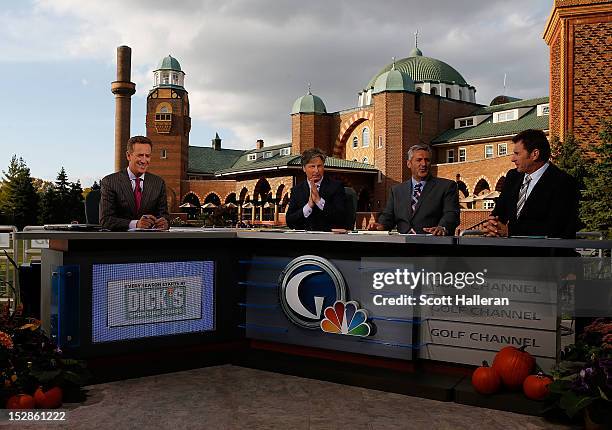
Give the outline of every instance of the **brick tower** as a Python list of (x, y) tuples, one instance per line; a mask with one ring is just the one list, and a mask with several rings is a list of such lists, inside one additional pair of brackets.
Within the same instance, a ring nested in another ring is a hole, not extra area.
[(331, 155), (331, 116), (327, 113), (325, 105), (321, 98), (312, 94), (309, 87), (307, 94), (299, 98), (294, 102), (291, 113), (292, 123), (292, 154), (298, 155), (307, 149), (316, 147), (326, 152), (327, 155)]
[(150, 171), (164, 178), (167, 186), (168, 206), (170, 212), (178, 212), (178, 207), (182, 196), (186, 192), (189, 144), (189, 134), (191, 126), (191, 119), (189, 115), (189, 105), (188, 94), (184, 87), (184, 74), (178, 61), (170, 55), (162, 59), (158, 67), (154, 72), (154, 85), (147, 98), (146, 131), (147, 135), (153, 142), (153, 148)]
[(578, 140), (584, 143), (598, 141), (599, 119), (610, 115), (610, 98), (612, 94), (612, 56), (609, 51), (612, 44), (612, 0), (554, 0), (553, 8), (547, 23), (543, 37), (550, 48), (550, 134), (563, 138), (566, 132), (571, 131)]

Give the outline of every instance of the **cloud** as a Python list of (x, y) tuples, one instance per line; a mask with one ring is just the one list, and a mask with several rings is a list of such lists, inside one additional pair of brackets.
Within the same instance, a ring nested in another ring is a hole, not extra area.
[[(550, 2), (486, 0), (463, 2), (450, 0), (370, 2), (365, 0), (337, 1), (312, 0), (308, 2), (265, 0), (189, 1), (176, 2), (136, 0), (132, 1), (108, 0), (104, 2), (69, 0), (39, 0), (30, 14), (34, 19), (35, 33), (26, 33), (26, 17), (15, 13), (1, 18), (14, 40), (25, 33), (25, 52), (10, 54), (19, 57), (34, 56), (54, 45), (56, 57), (95, 58), (111, 64), (115, 59), (115, 48), (123, 43), (133, 48), (132, 79), (137, 84), (138, 94), (132, 103), (144, 103), (143, 98), (152, 86), (152, 71), (162, 57), (170, 53), (179, 60), (186, 74), (185, 85), (190, 94), (192, 117), (214, 128), (231, 129), (231, 138), (223, 143), (236, 147), (251, 147), (257, 138), (265, 138), (267, 145), (290, 141), (290, 109), (294, 100), (306, 92), (306, 84), (311, 81), (313, 92), (323, 98), (329, 111), (355, 107), (358, 92), (393, 56), (400, 58), (407, 56), (414, 44), (414, 30), (419, 29), (419, 46), (426, 55), (442, 60), (456, 68), (477, 91), (477, 101), (485, 104), (502, 92), (504, 72), (508, 74), (508, 94), (524, 98), (548, 95), (548, 49), (541, 37)], [(53, 23), (71, 23), (66, 29)], [(59, 31), (56, 39), (49, 37), (53, 31)]]

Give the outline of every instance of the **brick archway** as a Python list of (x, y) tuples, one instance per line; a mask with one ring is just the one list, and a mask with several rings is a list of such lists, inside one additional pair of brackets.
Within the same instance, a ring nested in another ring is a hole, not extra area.
[(374, 119), (373, 113), (366, 111), (359, 111), (354, 114), (341, 125), (340, 130), (333, 147), (333, 157), (338, 158), (343, 158), (345, 146), (348, 138), (358, 125), (365, 121)]

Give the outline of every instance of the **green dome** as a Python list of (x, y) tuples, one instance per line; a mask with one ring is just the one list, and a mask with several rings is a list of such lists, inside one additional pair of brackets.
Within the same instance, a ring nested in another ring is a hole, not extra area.
[[(408, 74), (414, 82), (438, 82), (453, 83), (464, 86), (468, 85), (460, 73), (448, 64), (433, 58), (422, 56), (422, 52), (418, 48), (414, 48), (408, 57), (395, 62), (395, 69)], [(389, 71), (393, 68), (393, 62), (378, 72), (370, 81), (366, 88), (371, 88), (382, 74)]]
[(374, 84), (373, 94), (375, 94), (386, 91), (409, 91), (414, 92), (415, 90), (414, 80), (407, 74), (396, 69), (392, 69), (379, 75)]
[(160, 62), (158, 67), (157, 70), (165, 70), (182, 71), (180, 64), (177, 59), (171, 56), (172, 55), (167, 55), (169, 56), (163, 58)]
[(317, 113), (319, 114), (326, 113), (326, 108), (324, 103), (322, 99), (318, 96), (314, 95), (310, 91), (305, 95), (298, 98), (294, 103), (292, 109), (291, 114), (302, 113)]

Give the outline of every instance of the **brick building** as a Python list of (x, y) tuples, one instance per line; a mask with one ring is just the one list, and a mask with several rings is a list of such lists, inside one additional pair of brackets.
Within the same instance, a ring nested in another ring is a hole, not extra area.
[(612, 64), (609, 48), (612, 44), (612, 1), (590, 0), (555, 0), (544, 36), (551, 49), (551, 96), (524, 101), (500, 95), (487, 106), (476, 104), (476, 90), (455, 68), (437, 59), (425, 56), (416, 45), (407, 57), (386, 65), (357, 93), (357, 107), (328, 113), (323, 99), (310, 91), (296, 100), (291, 110), (291, 142), (267, 147), (259, 139), (252, 150), (223, 149), (218, 135), (214, 138), (210, 147), (192, 146), (189, 141), (190, 121), (188, 94), (184, 86), (184, 74), (178, 61), (170, 56), (164, 58), (154, 73), (154, 84), (147, 100), (147, 135), (155, 142), (151, 170), (165, 178), (168, 188), (169, 208), (176, 213), (185, 204), (194, 206), (236, 204), (243, 219), (282, 225), (291, 187), (304, 179), (299, 163), (299, 153), (308, 148), (319, 147), (331, 155), (326, 162), (326, 172), (354, 189), (358, 196), (358, 227), (365, 227), (385, 205), (389, 187), (410, 178), (406, 162), (407, 149), (417, 143), (429, 143), (434, 149), (433, 171), (439, 176), (458, 181), (462, 209), (462, 228), (467, 228), (486, 218), (502, 185), (506, 173), (511, 167), (512, 137), (521, 130), (535, 128), (559, 135), (570, 129), (582, 140), (593, 140), (597, 132), (598, 119), (610, 112), (609, 100)]
[(601, 119), (611, 115), (612, 71), (612, 0), (554, 0), (552, 11), (545, 28), (544, 38), (550, 49), (550, 100), (551, 110), (550, 124), (551, 134), (563, 138), (566, 132), (572, 132), (580, 142), (597, 142)]

